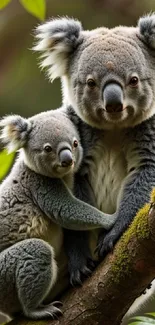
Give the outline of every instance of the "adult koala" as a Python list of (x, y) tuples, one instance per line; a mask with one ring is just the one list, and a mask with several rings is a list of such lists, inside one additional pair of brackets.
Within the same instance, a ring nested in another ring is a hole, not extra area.
[[(88, 201), (86, 187), (81, 193), (84, 179), (87, 178), (95, 194), (96, 205), (101, 210), (107, 213), (116, 213), (118, 217), (113, 227), (108, 233), (100, 234), (98, 244), (99, 255), (102, 256), (111, 249), (129, 225), (138, 210), (148, 201), (151, 190), (155, 185), (155, 73), (155, 14), (140, 19), (136, 28), (119, 26), (113, 29), (100, 28), (90, 31), (83, 31), (80, 21), (67, 18), (62, 18), (49, 21), (37, 28), (37, 44), (33, 49), (42, 53), (41, 68), (47, 68), (50, 81), (58, 77), (62, 78), (62, 88), (64, 103), (69, 104), (73, 107), (75, 113), (72, 112), (71, 116), (76, 115), (92, 127), (93, 146), (88, 143), (84, 162), (81, 167), (76, 178), (76, 191), (83, 200)], [(72, 241), (72, 245), (67, 244), (70, 258), (70, 267), (71, 281), (78, 282), (89, 257), (89, 252), (86, 235), (81, 233), (69, 233), (67, 241)], [(83, 127), (79, 123), (79, 130), (82, 135)]]

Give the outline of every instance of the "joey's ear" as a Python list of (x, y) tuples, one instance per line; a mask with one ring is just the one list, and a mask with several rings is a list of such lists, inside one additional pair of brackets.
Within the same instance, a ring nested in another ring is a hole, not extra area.
[(25, 145), (27, 141), (29, 133), (32, 127), (32, 125), (30, 121), (18, 115), (12, 115), (5, 117), (0, 120), (0, 130), (1, 128), (0, 138), (2, 142), (7, 149), (9, 153), (10, 153), (17, 150)]
[(142, 39), (150, 48), (155, 49), (155, 14), (152, 14), (145, 16), (139, 19), (138, 25), (139, 29), (140, 35)]
[(42, 69), (43, 68), (48, 67), (48, 75), (51, 81), (55, 79), (55, 78), (60, 77), (66, 74), (69, 58), (70, 54), (74, 51), (80, 42), (80, 33), (82, 29), (81, 23), (77, 20), (72, 19), (68, 18), (58, 18), (60, 19), (55, 19), (45, 23), (36, 28), (36, 32), (37, 44), (33, 48), (33, 50), (41, 52), (41, 59), (42, 61), (40, 65)]

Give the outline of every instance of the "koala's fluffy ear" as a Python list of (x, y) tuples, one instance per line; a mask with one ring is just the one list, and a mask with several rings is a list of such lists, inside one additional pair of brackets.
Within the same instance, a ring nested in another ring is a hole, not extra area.
[(42, 53), (41, 57), (42, 61), (40, 65), (42, 69), (43, 68), (48, 67), (48, 75), (51, 81), (55, 79), (55, 78), (60, 77), (66, 74), (67, 67), (68, 65), (69, 55), (75, 50), (78, 45), (80, 41), (80, 33), (82, 29), (81, 23), (77, 20), (66, 18), (60, 18), (58, 19), (52, 20), (41, 25), (36, 29), (36, 38), (38, 39), (37, 43), (33, 48), (33, 50), (38, 51)]
[(0, 138), (2, 142), (7, 149), (9, 153), (10, 153), (17, 150), (25, 145), (27, 141), (29, 133), (32, 127), (32, 126), (31, 122), (24, 118), (18, 115), (11, 115), (6, 117), (5, 117), (0, 120), (0, 127), (1, 131)]
[(140, 35), (142, 39), (150, 48), (155, 49), (155, 14), (150, 14), (152, 15), (143, 16), (145, 17), (140, 18), (138, 24)]

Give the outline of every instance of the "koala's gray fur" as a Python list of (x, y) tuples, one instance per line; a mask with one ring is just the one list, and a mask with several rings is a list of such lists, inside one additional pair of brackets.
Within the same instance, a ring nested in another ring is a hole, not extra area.
[(0, 125), (2, 129), (1, 137), (6, 147), (11, 151), (21, 148), (19, 156), (14, 165), (10, 173), (0, 186), (0, 310), (4, 313), (11, 315), (21, 311), (28, 317), (36, 319), (47, 317), (51, 317), (61, 312), (58, 307), (60, 303), (56, 302), (49, 305), (43, 305), (41, 304), (53, 287), (57, 277), (57, 268), (55, 258), (58, 260), (58, 268), (65, 262), (64, 257), (61, 262), (61, 254), (63, 250), (63, 232), (61, 227), (76, 230), (81, 230), (101, 228), (109, 229), (114, 223), (116, 218), (114, 215), (110, 220), (109, 216), (74, 197), (71, 192), (73, 187), (75, 173), (79, 168), (83, 158), (83, 150), (80, 142), (80, 138), (75, 126), (68, 117), (64, 109), (61, 108), (57, 110), (38, 114), (29, 119), (25, 119), (18, 115), (5, 117), (1, 120)]
[[(140, 18), (137, 28), (120, 26), (112, 29), (100, 28), (90, 31), (84, 31), (78, 21), (67, 18), (61, 18), (49, 21), (36, 29), (37, 43), (33, 50), (41, 52), (41, 67), (47, 69), (50, 80), (61, 77), (63, 86), (62, 90), (64, 103), (72, 106), (75, 113), (71, 112), (72, 116), (76, 115), (92, 127), (92, 131), (88, 129), (95, 141), (92, 146), (89, 142), (84, 155), (84, 160), (76, 177), (76, 194), (82, 199), (91, 203), (85, 192), (88, 189), (81, 190), (86, 178), (94, 192), (96, 207), (107, 213), (116, 213), (118, 217), (112, 229), (106, 234), (100, 234), (98, 243), (99, 255), (102, 256), (113, 247), (115, 243), (127, 228), (137, 212), (149, 199), (150, 193), (155, 184), (155, 63), (155, 14)], [(80, 276), (89, 256), (89, 251), (86, 247), (87, 237), (85, 233), (79, 233), (67, 232), (68, 243), (67, 247), (70, 267), (71, 281), (79, 282)], [(86, 128), (83, 123), (79, 121), (79, 132), (84, 134)], [(70, 250), (70, 240), (73, 244)], [(82, 141), (85, 142), (85, 136)]]
[(14, 316), (22, 309), (23, 313), (27, 316), (36, 319), (46, 317), (51, 317), (57, 314), (61, 314), (59, 307), (61, 303), (57, 302), (54, 302), (48, 305), (41, 306), (42, 301), (43, 301), (56, 281), (57, 275), (57, 266), (54, 257), (54, 253), (53, 249), (49, 244), (42, 240), (33, 238), (34, 239), (26, 239), (11, 246), (0, 253), (0, 286), (1, 290), (0, 295), (0, 309), (6, 314)]

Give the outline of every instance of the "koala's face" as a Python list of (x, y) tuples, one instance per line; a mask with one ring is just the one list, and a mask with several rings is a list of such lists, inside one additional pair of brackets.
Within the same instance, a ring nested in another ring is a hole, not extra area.
[(138, 124), (152, 116), (155, 112), (155, 105), (154, 101), (155, 95), (155, 14), (140, 19), (137, 28), (129, 27), (119, 27), (112, 29), (101, 28), (91, 31), (83, 31), (80, 22), (72, 19), (62, 18), (45, 23), (37, 28), (37, 36), (38, 42), (34, 49), (43, 53), (41, 66), (48, 69), (49, 78), (52, 80), (58, 77), (62, 77), (64, 102), (72, 105), (79, 116), (87, 123), (98, 128), (105, 129), (129, 127)]
[(70, 68), (70, 72), (66, 78), (70, 87), (69, 94), (69, 99), (77, 113), (87, 123), (98, 128), (106, 129), (128, 127), (133, 126), (148, 118), (155, 113), (155, 105), (154, 101), (155, 95), (155, 73), (153, 69), (152, 59), (148, 56), (142, 43), (138, 38), (135, 32), (129, 31), (122, 27), (112, 31), (108, 31), (102, 35), (96, 35), (85, 42), (85, 46), (81, 53), (79, 60), (75, 57), (72, 62)]
[(78, 169), (82, 159), (83, 153), (78, 133), (74, 125), (61, 110), (58, 110), (41, 113), (29, 119), (25, 119), (19, 116), (9, 116), (1, 120), (0, 125), (2, 128), (2, 136), (3, 142), (10, 151), (21, 148), (21, 157), (29, 168), (37, 173), (50, 177), (63, 178), (66, 174), (75, 172)]
[(80, 144), (80, 140), (77, 132), (74, 126), (70, 120), (63, 114), (55, 111), (51, 112), (42, 113), (30, 119), (32, 127), (27, 144), (23, 147), (26, 162), (29, 167), (36, 172), (43, 175), (50, 177), (56, 177), (61, 178), (67, 174), (76, 171), (79, 167), (82, 157), (82, 148)]

